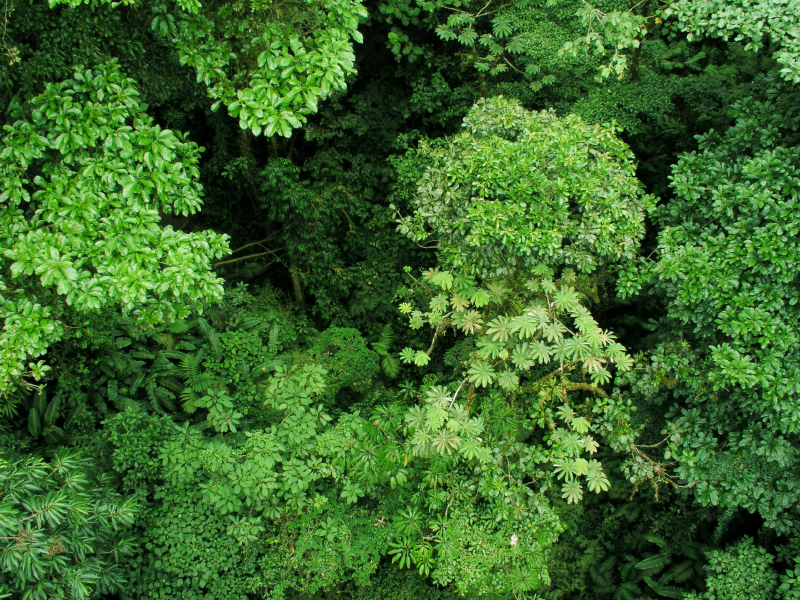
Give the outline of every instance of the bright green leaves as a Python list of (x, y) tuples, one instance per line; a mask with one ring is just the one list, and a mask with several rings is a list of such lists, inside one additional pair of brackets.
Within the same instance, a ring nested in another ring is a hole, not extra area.
[(576, 16), (587, 33), (573, 41), (566, 42), (562, 49), (562, 53), (577, 56), (581, 50), (597, 57), (602, 62), (598, 68), (598, 81), (613, 75), (622, 80), (629, 68), (628, 60), (633, 52), (639, 49), (648, 32), (648, 17), (634, 9), (628, 10), (616, 10), (605, 12), (598, 7), (585, 2), (579, 5)]
[(357, 29), (359, 21), (367, 15), (359, 0), (327, 1), (310, 4), (252, 5), (245, 11), (228, 6), (221, 10), (178, 12), (169, 15), (177, 26), (173, 28), (163, 26), (165, 16), (153, 21), (153, 29), (170, 39), (178, 50), (181, 62), (195, 68), (198, 80), (207, 84), (209, 97), (215, 100), (214, 109), (224, 103), (233, 117), (238, 119), (241, 127), (257, 135), (290, 137), (292, 131), (305, 123), (307, 115), (317, 112), (318, 103), (337, 91), (345, 89), (345, 77), (355, 72), (352, 41), (361, 42), (361, 35)]
[(589, 461), (588, 469), (586, 476), (587, 485), (590, 491), (597, 493), (610, 489), (610, 483), (607, 477), (603, 471), (600, 463), (595, 460)]
[(483, 289), (476, 289), (470, 297), (472, 304), (477, 308), (481, 308), (487, 305), (490, 301), (490, 297), (487, 291)]
[[(418, 242), (435, 238), (442, 264), (487, 278), (530, 268), (540, 263), (555, 266), (571, 266), (586, 274), (602, 266), (632, 259), (644, 231), (644, 214), (654, 205), (654, 198), (644, 195), (635, 175), (631, 152), (616, 136), (613, 128), (588, 125), (576, 116), (558, 117), (552, 112), (528, 112), (515, 101), (500, 97), (477, 102), (465, 119), (462, 132), (440, 148), (421, 144), (416, 156), (422, 163), (429, 165), (417, 182), (417, 192), (412, 201), (414, 214), (400, 219), (399, 231)], [(491, 301), (487, 291), (472, 289), (467, 297), (477, 309)], [(571, 310), (578, 300), (562, 291), (563, 310)], [(435, 276), (443, 281), (442, 289), (449, 290), (452, 282), (441, 272)]]
[[(79, 314), (114, 306), (141, 321), (152, 324), (181, 318), (201, 307), (203, 302), (221, 297), (222, 283), (211, 271), (211, 261), (228, 252), (226, 237), (207, 232), (187, 233), (160, 226), (159, 212), (189, 214), (196, 212), (202, 204), (198, 167), (199, 149), (177, 133), (159, 128), (141, 109), (133, 81), (123, 76), (114, 61), (94, 70), (76, 71), (72, 80), (48, 85), (45, 91), (25, 105), (16, 124), (8, 126), (0, 143), (0, 177), (4, 181), (0, 201), (5, 208), (0, 215), (0, 251), (10, 262), (12, 281), (0, 282), (4, 297), (0, 314), (5, 323), (0, 358), (0, 393), (6, 393), (13, 380), (19, 384), (30, 370), (25, 368), (26, 357), (36, 357), (61, 336), (60, 326), (51, 316), (51, 309), (34, 304), (29, 298), (41, 295), (36, 289), (53, 289), (57, 295), (53, 301), (59, 309)], [(20, 205), (30, 202), (33, 212), (24, 213)], [(27, 173), (40, 172), (32, 181)]]
[(405, 363), (412, 363), (420, 367), (426, 366), (430, 362), (430, 357), (426, 352), (421, 350), (415, 351), (410, 348), (404, 348), (400, 354), (400, 359)]
[(507, 342), (511, 334), (511, 319), (504, 316), (498, 316), (487, 324), (487, 333), (492, 336), (492, 340), (503, 343)]
[(496, 374), (492, 366), (486, 362), (477, 362), (470, 366), (468, 373), (468, 380), (476, 385), (476, 387), (488, 387), (496, 380)]
[(562, 492), (561, 497), (565, 499), (568, 504), (577, 503), (582, 499), (583, 495), (582, 487), (577, 481), (573, 480), (574, 481), (568, 481), (563, 484), (561, 490)]
[(590, 456), (597, 451), (597, 444), (589, 433), (591, 425), (586, 417), (577, 415), (576, 411), (567, 403), (557, 409), (556, 417), (567, 424), (568, 428), (557, 426), (555, 420), (550, 420), (549, 424), (554, 430), (548, 441), (554, 456), (552, 460), (557, 479), (564, 481), (561, 488), (562, 496), (568, 503), (578, 503), (583, 497), (583, 488), (580, 478), (584, 478), (589, 490), (596, 493), (610, 489), (610, 483), (602, 468), (601, 463), (594, 459), (588, 460), (580, 456), (587, 451)]
[[(151, 28), (155, 33), (171, 42), (178, 51), (180, 63), (194, 68), (198, 82), (208, 85), (208, 95), (214, 102), (212, 111), (224, 103), (242, 128), (255, 134), (290, 136), (294, 129), (302, 126), (308, 115), (317, 112), (318, 103), (337, 91), (345, 89), (345, 78), (355, 72), (353, 42), (362, 43), (362, 36), (357, 27), (367, 12), (359, 0), (325, 0), (321, 2), (297, 4), (286, 2), (215, 7), (206, 7), (198, 0), (178, 0), (175, 7), (163, 1), (153, 3)], [(58, 4), (79, 5), (84, 0), (50, 0), (51, 7)], [(103, 0), (103, 4), (118, 4), (110, 0)], [(121, 4), (133, 4), (132, 0), (123, 0)]]
[[(573, 271), (565, 270), (560, 279), (553, 280), (554, 270), (536, 265), (522, 284), (517, 277), (496, 278), (487, 282), (484, 291), (487, 301), (483, 307), (458, 310), (447, 297), (473, 295), (478, 283), (471, 277), (444, 277), (439, 269), (427, 271), (409, 294), (412, 299), (428, 297), (432, 312), (415, 311), (411, 302), (406, 303), (405, 313), (409, 315), (412, 328), (420, 328), (427, 322), (434, 330), (434, 338), (428, 351), (404, 349), (400, 359), (411, 363), (418, 354), (430, 355), (438, 337), (451, 327), (473, 337), (475, 342), (470, 351), (460, 362), (459, 382), (455, 394), (440, 386), (432, 386), (426, 390), (427, 408), (415, 407), (408, 411), (406, 419), (414, 455), (427, 456), (435, 453), (446, 455), (457, 448), (463, 458), (484, 463), (490, 460), (491, 454), (476, 432), (468, 434), (470, 421), (452, 417), (459, 405), (455, 401), (461, 389), (469, 386), (469, 393), (504, 402), (503, 416), (496, 417), (495, 435), (513, 437), (518, 429), (527, 426), (505, 404), (513, 404), (521, 394), (538, 396), (537, 407), (530, 416), (537, 425), (552, 431), (547, 437), (548, 448), (539, 447), (536, 462), (553, 464), (553, 472), (540, 471), (539, 477), (562, 479), (562, 496), (569, 504), (582, 500), (584, 480), (590, 491), (597, 493), (608, 490), (610, 484), (599, 462), (581, 457), (597, 452), (598, 444), (588, 432), (597, 425), (589, 407), (579, 404), (580, 410), (562, 402), (577, 392), (608, 398), (601, 386), (611, 382), (611, 364), (619, 371), (627, 371), (633, 362), (612, 334), (600, 328), (582, 302), (586, 297), (575, 288), (579, 281)], [(538, 377), (528, 379), (534, 367), (552, 364), (549, 371), (538, 371)], [(562, 406), (554, 413), (549, 406), (554, 400)], [(568, 428), (557, 425), (556, 419), (565, 422)]]
[(459, 448), (461, 440), (455, 433), (447, 429), (440, 429), (433, 437), (432, 435), (431, 443), (434, 449), (441, 455), (448, 455)]
[[(474, 300), (478, 289), (474, 278), (455, 277), (449, 272), (433, 269), (423, 275), (426, 287), (427, 293), (440, 289), (429, 301), (430, 312), (415, 311), (411, 302), (404, 302), (400, 310), (408, 316), (411, 329), (421, 329), (426, 323), (435, 329), (433, 345), (447, 326), (476, 337), (475, 351), (466, 369), (467, 381), (480, 389), (498, 382), (503, 389), (513, 392), (518, 388), (521, 375), (536, 365), (543, 365), (555, 361), (567, 371), (579, 366), (591, 379), (592, 385), (601, 386), (611, 382), (611, 364), (621, 373), (630, 369), (632, 360), (610, 332), (602, 330), (581, 302), (583, 295), (575, 289), (576, 275), (567, 269), (560, 280), (554, 282), (551, 270), (535, 266), (531, 272), (535, 275), (522, 286), (513, 278), (495, 278), (479, 289), (485, 294), (486, 303), (472, 304), (480, 309), (468, 308), (459, 300), (471, 294)], [(407, 348), (399, 354), (402, 362), (427, 366), (433, 346), (426, 351)]]
[(236, 433), (238, 424), (244, 415), (234, 409), (233, 399), (222, 390), (214, 389), (210, 389), (205, 396), (200, 398), (195, 401), (196, 406), (208, 409), (207, 421), (215, 430), (221, 433), (229, 432)]
[(432, 283), (438, 286), (444, 290), (448, 290), (452, 288), (454, 279), (452, 273), (445, 271), (437, 271), (432, 278)]

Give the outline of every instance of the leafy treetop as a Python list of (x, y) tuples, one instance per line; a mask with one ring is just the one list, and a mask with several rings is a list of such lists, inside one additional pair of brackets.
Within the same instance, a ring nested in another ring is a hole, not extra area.
[(463, 122), (464, 131), (446, 142), (442, 148), (423, 143), (415, 155), (427, 165), (412, 201), (414, 214), (400, 219), (400, 231), (418, 242), (434, 239), (443, 263), (482, 277), (511, 274), (531, 269), (537, 265), (572, 266), (587, 274), (602, 266), (632, 258), (644, 231), (644, 216), (655, 200), (644, 193), (634, 174), (635, 166), (629, 148), (615, 136), (614, 126), (590, 126), (574, 115), (559, 118), (553, 111), (533, 112), (523, 109), (517, 101), (499, 97), (477, 102)]
[(0, 317), (5, 322), (0, 337), (0, 394), (6, 393), (27, 374), (41, 375), (41, 362), (32, 372), (25, 363), (44, 354), (50, 344), (64, 336), (62, 317), (68, 309), (79, 315), (116, 307), (139, 321), (152, 324), (179, 319), (202, 307), (202, 301), (220, 299), (223, 282), (211, 271), (211, 260), (228, 252), (227, 236), (210, 232), (186, 233), (159, 225), (162, 213), (194, 214), (202, 204), (198, 168), (199, 148), (181, 134), (159, 127), (145, 113), (133, 81), (123, 75), (114, 61), (93, 70), (78, 69), (71, 80), (49, 85), (43, 93), (18, 110), (16, 123), (4, 126), (5, 134), (0, 141), (0, 176), (5, 184), (0, 195), (0, 290), (3, 294)]
[[(360, 20), (368, 15), (359, 0), (333, 0), (297, 2), (243, 1), (203, 6), (199, 0), (179, 0), (174, 4), (163, 0), (151, 4), (153, 30), (176, 47), (181, 63), (195, 68), (198, 82), (207, 84), (209, 97), (215, 101), (212, 111), (224, 103), (243, 129), (249, 129), (255, 134), (290, 136), (293, 129), (305, 124), (306, 116), (317, 112), (317, 104), (336, 91), (345, 89), (345, 76), (355, 73), (352, 40), (362, 42), (362, 37), (357, 28)], [(83, 0), (50, 0), (50, 6), (61, 4), (78, 7)], [(124, 0), (118, 3), (103, 0), (102, 3), (138, 5), (137, 0)]]

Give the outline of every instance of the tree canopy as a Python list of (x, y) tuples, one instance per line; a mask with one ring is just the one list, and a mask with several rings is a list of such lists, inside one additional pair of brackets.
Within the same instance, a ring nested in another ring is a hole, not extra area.
[(390, 600), (525, 600), (788, 599), (800, 597), (800, 413), (800, 305), (797, 201), (800, 194), (799, 8), (791, 1), (384, 0), (110, 2), (6, 0), (0, 14), (0, 599)]

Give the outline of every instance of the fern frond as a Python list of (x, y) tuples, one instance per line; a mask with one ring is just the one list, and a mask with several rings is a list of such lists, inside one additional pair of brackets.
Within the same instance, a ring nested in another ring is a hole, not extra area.
[(612, 594), (616, 590), (616, 586), (612, 584), (608, 585), (598, 586), (593, 587), (595, 594), (600, 595), (607, 595)]
[(646, 571), (659, 570), (671, 562), (671, 555), (660, 553), (644, 559), (640, 561), (635, 565), (638, 570)]
[(191, 326), (191, 322), (185, 320), (181, 320), (173, 323), (168, 327), (168, 331), (173, 334), (182, 334), (188, 332)]
[(203, 353), (202, 352), (192, 355), (185, 355), (181, 360), (181, 368), (183, 372), (183, 377), (187, 382), (197, 377), (200, 373), (200, 368), (203, 357)]
[(653, 581), (650, 577), (645, 577), (644, 580), (651, 589), (661, 596), (669, 598), (675, 598), (679, 599), (683, 597), (686, 592), (686, 590), (672, 586), (662, 586)]
[(369, 295), (364, 299), (364, 303), (368, 311), (372, 311), (376, 309), (379, 303), (379, 298), (375, 295)]
[(175, 338), (172, 334), (168, 333), (161, 333), (157, 335), (156, 334), (155, 339), (158, 344), (167, 349), (171, 349), (175, 347)]
[(649, 534), (646, 534), (642, 536), (645, 540), (658, 546), (663, 549), (667, 548), (669, 546), (667, 541), (662, 538), (661, 537)]
[(219, 340), (217, 334), (208, 322), (202, 317), (197, 317), (197, 323), (203, 336), (211, 347), (213, 353), (216, 360), (221, 360), (221, 354)]
[(642, 595), (640, 590), (636, 584), (630, 582), (626, 582), (619, 587), (614, 597), (620, 600), (638, 600)]
[(132, 381), (129, 386), (129, 394), (134, 395), (139, 387), (141, 386), (143, 381), (145, 377), (145, 371), (141, 371), (135, 375)]
[(193, 378), (188, 382), (188, 386), (196, 393), (204, 393), (212, 387), (214, 383), (214, 377), (209, 373), (202, 373)]
[(694, 576), (694, 568), (693, 570), (694, 560), (688, 559), (682, 562), (672, 566), (659, 580), (659, 583), (663, 585), (673, 581), (680, 584), (684, 583), (689, 580)]
[(381, 361), (381, 366), (386, 375), (391, 378), (395, 378), (399, 374), (400, 370), (400, 364), (399, 360), (395, 357), (391, 355), (385, 355)]
[(189, 414), (193, 414), (197, 410), (198, 406), (196, 404), (197, 397), (193, 391), (189, 388), (185, 388), (180, 395), (181, 400), (181, 404), (183, 411)]
[(361, 316), (365, 314), (368, 310), (365, 302), (363, 297), (357, 297), (350, 302), (350, 311), (351, 315), (356, 316)]
[(387, 324), (382, 328), (379, 338), (378, 343), (385, 347), (387, 351), (392, 347), (394, 335), (391, 325)]

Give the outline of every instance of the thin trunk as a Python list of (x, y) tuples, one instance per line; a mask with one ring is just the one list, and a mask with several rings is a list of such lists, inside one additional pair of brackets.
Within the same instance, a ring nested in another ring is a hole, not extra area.
[(289, 269), (292, 281), (294, 293), (296, 301), (302, 304), (304, 303), (304, 299), (299, 270), (296, 262), (294, 259), (290, 259), (290, 264)]

